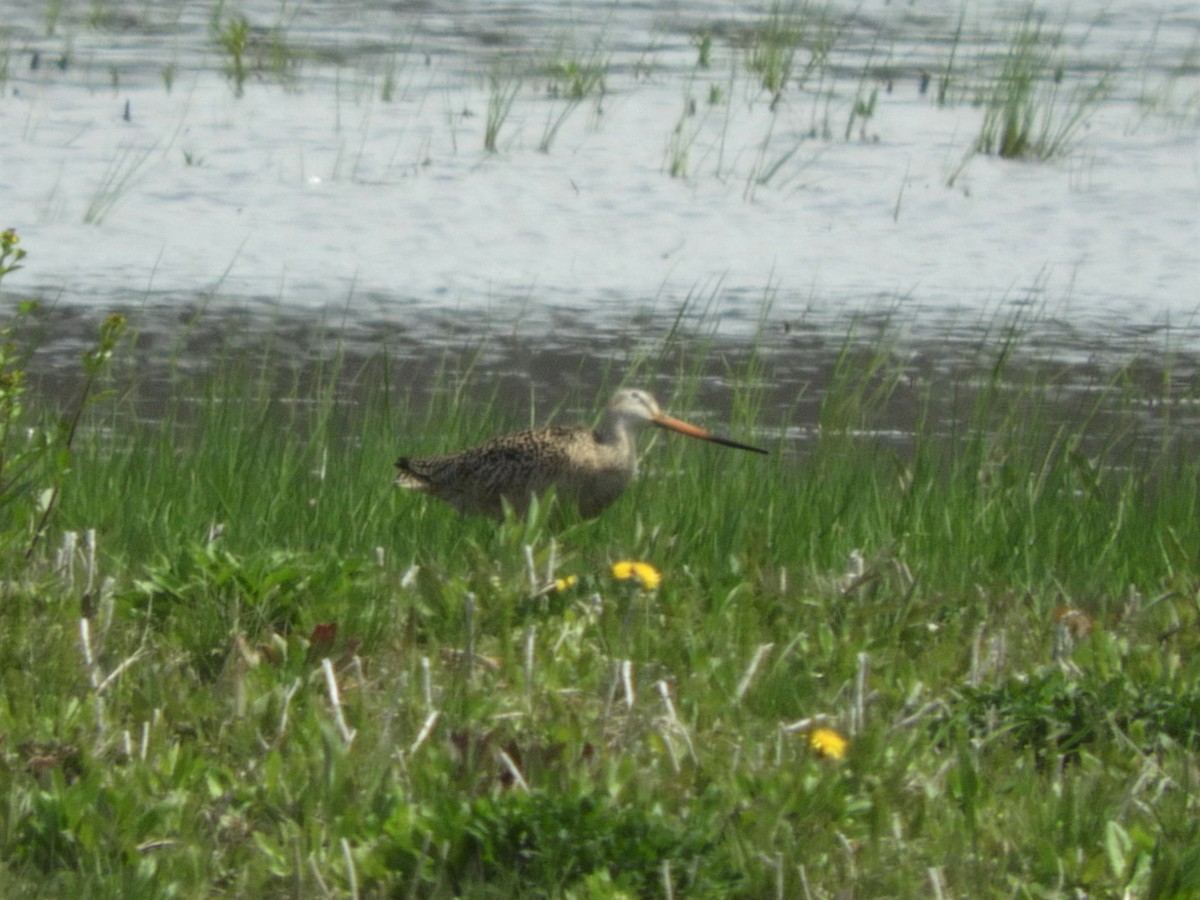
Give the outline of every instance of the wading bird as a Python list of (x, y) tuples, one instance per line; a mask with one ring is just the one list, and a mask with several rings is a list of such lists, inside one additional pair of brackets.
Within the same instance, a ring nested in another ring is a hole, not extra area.
[(479, 445), (450, 454), (422, 457), (401, 457), (397, 462), (396, 485), (435, 496), (462, 512), (502, 519), (505, 500), (520, 517), (526, 515), (531, 497), (554, 487), (557, 498), (576, 504), (582, 517), (594, 517), (616, 500), (637, 474), (636, 432), (648, 424), (723, 445), (764, 454), (768, 451), (724, 438), (664, 414), (653, 397), (643, 390), (620, 390), (611, 400), (598, 427), (550, 427), (495, 437)]

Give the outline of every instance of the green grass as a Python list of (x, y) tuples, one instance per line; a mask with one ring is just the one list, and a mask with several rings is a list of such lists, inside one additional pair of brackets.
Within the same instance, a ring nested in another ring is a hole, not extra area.
[(1063, 33), (1046, 28), (1032, 6), (1013, 32), (998, 75), (983, 99), (984, 117), (977, 143), (980, 152), (1012, 159), (1054, 160), (1070, 152), (1080, 131), (1110, 92), (1113, 71), (1104, 72), (1093, 81), (1077, 83), (1071, 88), (1066, 69), (1069, 60), (1062, 47)]
[(246, 82), (251, 75), (269, 75), (286, 85), (295, 80), (295, 72), (299, 59), (299, 53), (289, 42), (285, 23), (282, 18), (285, 7), (281, 8), (281, 22), (269, 29), (255, 28), (244, 14), (235, 11), (226, 16), (224, 2), (215, 5), (210, 16), (211, 39), (226, 60), (222, 68), (237, 98), (243, 96)]
[[(7, 896), (259, 896), (674, 897), (873, 896), (1188, 896), (1200, 879), (1196, 847), (1198, 474), (1193, 436), (1162, 419), (1151, 434), (1132, 367), (1109, 373), (1083, 409), (1043, 369), (1021, 365), (1021, 337), (1012, 331), (971, 362), (974, 381), (923, 376), (883, 337), (865, 343), (852, 335), (821, 394), (810, 441), (772, 439), (792, 418), (767, 400), (773, 377), (769, 347), (731, 363), (729, 403), (713, 423), (773, 448), (769, 459), (660, 435), (643, 438), (643, 476), (621, 501), (593, 522), (541, 510), (498, 526), (389, 486), (393, 457), (458, 446), (526, 422), (500, 405), (488, 372), (452, 357), (420, 393), (403, 365), (380, 360), (353, 372), (336, 356), (315, 371), (286, 368), (281, 351), (231, 352), (202, 373), (178, 374), (168, 410), (156, 421), (139, 420), (136, 370), (115, 357), (104, 394), (89, 404), (61, 475), (61, 493), (38, 554), (8, 553), (0, 596), (1, 886)], [(708, 339), (677, 330), (626, 368), (681, 416), (693, 409)], [(815, 718), (851, 738), (843, 760), (820, 758), (796, 723)], [(611, 562), (644, 559), (664, 574), (656, 592), (612, 579)], [(900, 405), (912, 434), (900, 443), (875, 437)], [(619, 379), (615, 375), (566, 406), (597, 407)], [(1095, 627), (1073, 634), (1059, 606), (1086, 613)], [(57, 415), (47, 398), (24, 398), (30, 414)], [(4, 529), (22, 528), (18, 506), (2, 506)], [(568, 574), (579, 580), (563, 592), (541, 588)]]
[(745, 53), (745, 67), (759, 82), (763, 90), (772, 98), (770, 106), (773, 111), (789, 86), (798, 89), (804, 86), (813, 74), (822, 72), (829, 66), (829, 58), (839, 36), (840, 27), (835, 23), (828, 9), (797, 0), (776, 1), (765, 12), (749, 33)]
[(538, 146), (539, 152), (549, 153), (560, 130), (570, 116), (585, 100), (593, 99), (599, 111), (606, 92), (606, 76), (608, 65), (603, 44), (599, 39), (587, 54), (573, 53), (562, 47), (544, 66), (544, 73), (547, 83), (547, 96), (556, 101), (562, 101), (548, 115)]
[(498, 142), (501, 131), (510, 116), (514, 102), (523, 85), (524, 77), (514, 65), (497, 62), (488, 76), (488, 97), (484, 133), (484, 148), (489, 154), (498, 152)]
[(158, 148), (158, 143), (147, 147), (137, 147), (131, 144), (123, 144), (115, 157), (110, 161), (94, 191), (82, 220), (89, 225), (101, 225), (116, 206), (124, 200), (131, 189), (144, 174), (148, 163)]

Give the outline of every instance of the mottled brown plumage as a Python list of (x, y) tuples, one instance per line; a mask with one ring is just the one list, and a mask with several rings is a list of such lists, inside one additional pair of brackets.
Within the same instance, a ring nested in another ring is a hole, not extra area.
[(502, 518), (505, 499), (521, 517), (527, 512), (531, 497), (554, 487), (558, 498), (576, 504), (583, 517), (595, 516), (616, 500), (637, 474), (636, 430), (651, 424), (705, 440), (760, 453), (767, 451), (715, 436), (702, 429), (663, 414), (653, 397), (641, 390), (621, 390), (612, 398), (598, 427), (549, 427), (496, 437), (474, 447), (444, 455), (398, 459), (396, 485), (429, 494), (449, 503), (461, 512)]

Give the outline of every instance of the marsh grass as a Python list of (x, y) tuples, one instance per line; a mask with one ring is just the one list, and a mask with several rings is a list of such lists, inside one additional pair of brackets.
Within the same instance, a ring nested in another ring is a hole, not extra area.
[[(93, 896), (310, 893), (414, 896), (824, 896), (848, 888), (864, 896), (975, 896), (1071, 893), (1176, 896), (1195, 880), (1196, 652), (1200, 468), (1187, 431), (1145, 436), (1145, 405), (1129, 369), (1109, 373), (1082, 407), (1021, 357), (1022, 329), (1003, 324), (964, 377), (926, 376), (891, 335), (849, 334), (827, 383), (815, 387), (816, 421), (794, 422), (771, 401), (774, 349), (768, 339), (724, 370), (725, 398), (701, 420), (772, 446), (769, 459), (661, 435), (643, 439), (643, 477), (601, 518), (581, 522), (545, 503), (499, 526), (388, 486), (394, 456), (457, 447), (528, 422), (502, 405), (478, 353), (447, 354), (435, 379), (417, 391), (404, 364), (381, 359), (352, 371), (336, 353), (315, 368), (281, 364), (282, 348), (230, 352), (204, 372), (179, 373), (168, 412), (153, 422), (137, 418), (137, 385), (115, 368), (106, 402), (87, 407), (44, 554), (7, 563), (0, 605), (3, 882), (8, 892)], [(652, 388), (672, 411), (695, 418), (704, 359), (721, 352), (703, 318), (680, 315), (667, 337), (632, 354), (560, 409), (592, 408), (623, 380)], [(664, 575), (656, 590), (611, 577), (614, 560), (646, 560)], [(843, 759), (821, 757), (805, 736), (815, 721), (850, 738)], [(897, 403), (910, 410), (902, 444), (884, 437)]]
[(796, 57), (805, 35), (801, 10), (794, 4), (774, 3), (758, 27), (752, 33), (750, 45), (746, 51), (745, 62), (747, 70), (758, 78), (762, 86), (772, 97), (772, 106), (777, 101), (792, 74)]
[(285, 24), (282, 20), (274, 26), (265, 30), (252, 27), (248, 18), (239, 12), (225, 16), (225, 3), (215, 4), (210, 17), (210, 29), (213, 41), (225, 57), (224, 72), (233, 87), (235, 96), (240, 97), (244, 94), (245, 84), (249, 76), (267, 74), (285, 85), (293, 82), (300, 55), (289, 43)]
[(498, 62), (488, 76), (488, 98), (486, 111), (484, 135), (484, 149), (489, 153), (498, 153), (498, 143), (500, 132), (510, 116), (513, 105), (524, 83), (524, 77), (514, 63), (506, 66)]
[(1112, 80), (1112, 72), (1103, 73), (1093, 82), (1080, 83), (1070, 88), (1066, 68), (1069, 62), (1062, 48), (1062, 32), (1046, 29), (1037, 13), (1030, 9), (1015, 30), (1003, 59), (1000, 72), (983, 99), (984, 117), (977, 143), (980, 152), (1011, 159), (1053, 160), (1062, 157), (1072, 149), (1079, 132), (1109, 93)]
[(789, 85), (798, 90), (802, 88), (814, 74), (819, 74), (827, 68), (840, 31), (828, 8), (805, 2), (776, 0), (750, 33), (745, 54), (745, 66), (771, 98), (770, 109), (775, 110)]
[(158, 148), (157, 144), (146, 147), (137, 147), (130, 144), (126, 144), (121, 147), (116, 155), (106, 168), (83, 215), (83, 221), (88, 224), (97, 225), (101, 224), (126, 195), (128, 191)]
[(671, 178), (683, 179), (688, 177), (691, 165), (691, 152), (702, 130), (704, 117), (697, 117), (697, 105), (690, 93), (684, 96), (682, 112), (668, 136), (665, 148), (665, 167)]
[(217, 46), (226, 56), (225, 72), (234, 86), (235, 97), (244, 94), (244, 86), (250, 70), (247, 58), (249, 50), (250, 34), (249, 20), (243, 15), (235, 15), (222, 22), (215, 19), (213, 24)]
[(945, 107), (949, 101), (951, 88), (957, 75), (956, 64), (959, 48), (962, 41), (966, 10), (965, 5), (960, 11), (955, 30), (948, 40), (949, 48), (944, 64), (938, 72), (935, 96), (936, 102), (939, 107)]
[(1148, 119), (1156, 119), (1181, 129), (1200, 123), (1200, 89), (1195, 84), (1195, 74), (1200, 71), (1200, 38), (1196, 39), (1176, 65), (1164, 72), (1156, 61), (1158, 51), (1157, 40), (1152, 40), (1139, 55), (1135, 70), (1141, 73), (1141, 83), (1137, 95), (1139, 114), (1132, 128), (1136, 130)]
[(602, 45), (598, 42), (586, 56), (579, 58), (561, 53), (546, 65), (547, 93), (553, 100), (561, 101), (561, 106), (549, 113), (538, 147), (539, 152), (549, 152), (560, 130), (572, 113), (586, 100), (593, 99), (599, 109), (606, 91), (606, 78), (607, 62), (602, 53)]
[(786, 181), (794, 180), (798, 171), (802, 171), (810, 162), (796, 159), (806, 141), (804, 136), (792, 135), (784, 146), (780, 147), (775, 140), (776, 123), (773, 118), (769, 123), (763, 137), (759, 143), (754, 160), (747, 173), (743, 196), (748, 202), (753, 200), (759, 187), (769, 186), (773, 182), (778, 185)]

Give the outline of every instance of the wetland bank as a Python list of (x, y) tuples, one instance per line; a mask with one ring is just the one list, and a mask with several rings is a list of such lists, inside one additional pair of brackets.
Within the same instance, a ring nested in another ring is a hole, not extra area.
[[(1189, 7), (1077, 6), (1063, 19), (1004, 4), (815, 5), (413, 5), (59, 3), (22, 6), (6, 30), (0, 197), (24, 267), (1, 275), (7, 326), (0, 391), (0, 783), (5, 895), (510, 896), (581, 897), (1188, 896), (1197, 889), (1197, 626), (1200, 615), (1196, 336), (1196, 15)], [(561, 521), (542, 508), (496, 527), (389, 488), (396, 454), (438, 452), (527, 425), (587, 420), (618, 386), (647, 387), (671, 410), (770, 447), (770, 458), (644, 438), (641, 479), (595, 521)], [(1032, 122), (1048, 108), (1084, 113), (1046, 159), (1005, 157), (1041, 134), (986, 125), (992, 85), (1032, 88)], [(1028, 82), (1000, 75), (1013, 55), (1033, 64), (1044, 50), (1053, 64)]]

